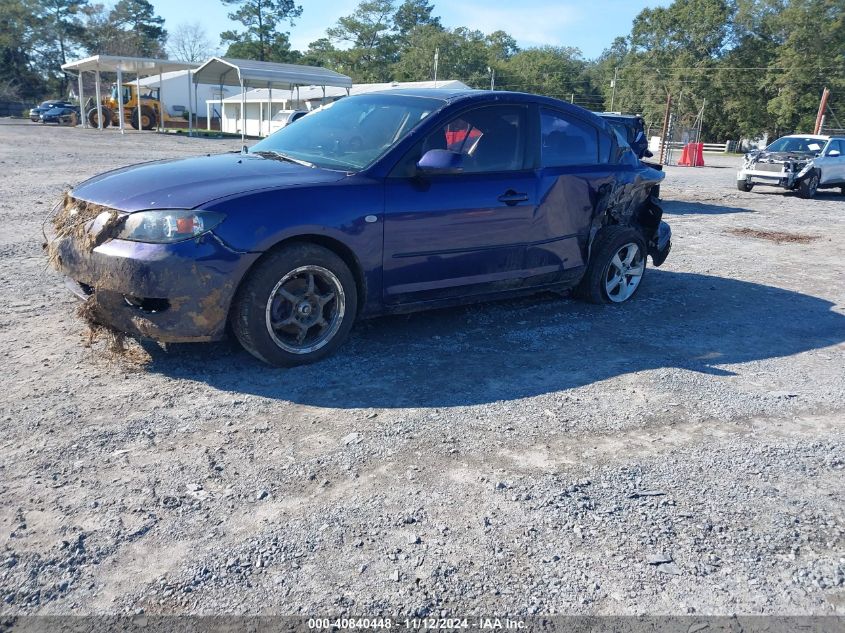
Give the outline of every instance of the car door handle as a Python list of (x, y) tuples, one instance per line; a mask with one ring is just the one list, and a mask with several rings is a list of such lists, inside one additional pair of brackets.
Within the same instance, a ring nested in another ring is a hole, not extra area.
[(528, 194), (524, 193), (520, 193), (513, 190), (509, 190), (504, 193), (498, 197), (498, 200), (507, 204), (511, 206), (515, 205), (520, 202), (528, 201)]

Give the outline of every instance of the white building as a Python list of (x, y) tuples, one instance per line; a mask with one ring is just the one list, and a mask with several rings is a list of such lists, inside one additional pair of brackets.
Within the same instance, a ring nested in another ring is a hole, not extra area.
[[(190, 111), (201, 116), (205, 114), (203, 104), (210, 100), (225, 98), (239, 90), (222, 85), (222, 94), (220, 85), (202, 84), (196, 84), (196, 93), (193, 92), (195, 88), (189, 76), (189, 70), (181, 70), (172, 72), (163, 73), (159, 82), (159, 75), (154, 75), (140, 79), (141, 87), (155, 88), (161, 86), (161, 99), (165, 108), (171, 116), (180, 116), (182, 112)], [(197, 106), (193, 106), (195, 97)], [(135, 83), (133, 79), (130, 83)]]
[(270, 119), (281, 110), (311, 110), (346, 96), (395, 89), (439, 88), (444, 89), (469, 89), (464, 83), (456, 80), (441, 81), (401, 82), (361, 84), (354, 85), (349, 89), (317, 86), (301, 87), (290, 90), (269, 90), (265, 88), (249, 90), (244, 94), (235, 94), (229, 97), (208, 99), (206, 105), (208, 120), (220, 118), (222, 132), (241, 133), (241, 106), (245, 102), (245, 134), (249, 136), (267, 136), (270, 128)]

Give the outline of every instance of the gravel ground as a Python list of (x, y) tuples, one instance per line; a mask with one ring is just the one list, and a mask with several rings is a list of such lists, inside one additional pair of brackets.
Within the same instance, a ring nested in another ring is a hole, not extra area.
[[(0, 123), (0, 359), (0, 614), (178, 613), (297, 614), (845, 614), (845, 282), (845, 197), (827, 191), (811, 202), (773, 190), (739, 193), (734, 186), (735, 157), (707, 156), (710, 167), (668, 169), (663, 194), (675, 237), (673, 254), (660, 270), (649, 270), (638, 298), (624, 307), (598, 307), (551, 295), (360, 323), (338, 355), (317, 365), (291, 370), (268, 369), (231, 343), (146, 348), (152, 357), (145, 367), (108, 356), (102, 343), (85, 346), (85, 329), (59, 276), (46, 268), (40, 227), (44, 217), (66, 187), (108, 168), (144, 160), (237, 149), (238, 142), (56, 128), (3, 119)], [(753, 231), (785, 233), (776, 242)]]

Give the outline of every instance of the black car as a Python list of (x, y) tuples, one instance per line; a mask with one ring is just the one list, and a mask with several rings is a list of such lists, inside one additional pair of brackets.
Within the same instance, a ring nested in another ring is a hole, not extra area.
[(645, 132), (645, 122), (641, 115), (634, 115), (611, 112), (605, 112), (603, 113), (596, 113), (607, 121), (628, 143), (634, 151), (639, 159), (651, 157), (654, 155), (648, 150), (648, 143)]
[(48, 100), (43, 102), (38, 106), (31, 109), (29, 114), (31, 122), (40, 122), (42, 114), (55, 107), (60, 106), (73, 107), (72, 103), (66, 100)]
[(73, 105), (58, 105), (46, 111), (41, 114), (41, 123), (62, 123), (68, 121), (71, 116), (75, 115), (77, 123), (80, 119), (80, 107)]

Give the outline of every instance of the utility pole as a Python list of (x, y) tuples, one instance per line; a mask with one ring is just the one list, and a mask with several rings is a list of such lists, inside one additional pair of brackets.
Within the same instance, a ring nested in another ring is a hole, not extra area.
[(437, 75), (438, 71), (439, 53), (439, 48), (436, 48), (434, 55), (434, 87), (437, 88)]
[(828, 99), (829, 99), (830, 91), (827, 87), (825, 87), (822, 94), (814, 129), (814, 134), (819, 134), (822, 127), (826, 110)]
[(614, 77), (611, 83), (612, 93), (611, 98), (610, 111), (612, 112), (614, 111), (615, 99), (616, 86), (618, 75), (618, 67), (615, 67), (614, 72)]
[(662, 165), (664, 160), (667, 147), (668, 147), (668, 141), (667, 137), (669, 126), (669, 120), (671, 111), (672, 99), (671, 94), (667, 92), (667, 99), (661, 137), (661, 144), (659, 161)]

